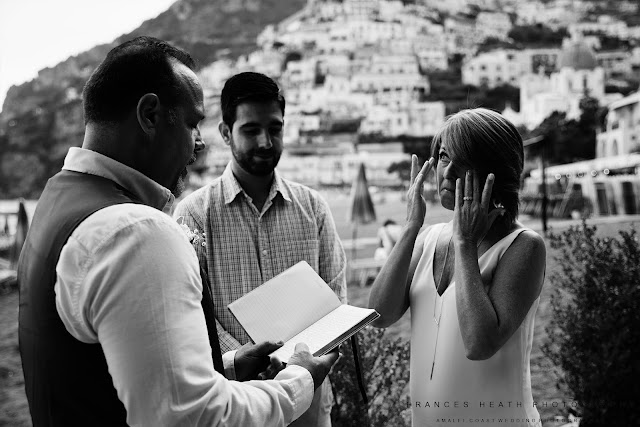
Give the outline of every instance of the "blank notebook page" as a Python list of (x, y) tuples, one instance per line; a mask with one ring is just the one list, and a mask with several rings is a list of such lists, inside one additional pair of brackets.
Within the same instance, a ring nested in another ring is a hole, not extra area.
[(277, 276), (227, 306), (244, 328), (254, 342), (288, 340), (301, 330), (306, 328), (342, 304), (331, 289), (313, 269), (307, 262), (301, 261)]

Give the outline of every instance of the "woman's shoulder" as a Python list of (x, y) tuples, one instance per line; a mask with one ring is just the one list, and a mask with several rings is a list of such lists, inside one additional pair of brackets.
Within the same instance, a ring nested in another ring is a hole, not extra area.
[(517, 222), (515, 227), (510, 233), (517, 233), (517, 235), (511, 244), (509, 250), (513, 252), (516, 252), (522, 255), (546, 258), (546, 246), (543, 237), (533, 230)]

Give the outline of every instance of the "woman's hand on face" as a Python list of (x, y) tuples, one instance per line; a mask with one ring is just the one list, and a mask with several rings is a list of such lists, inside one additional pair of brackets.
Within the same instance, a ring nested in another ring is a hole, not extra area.
[(494, 174), (490, 173), (487, 177), (481, 194), (480, 187), (481, 183), (476, 171), (470, 170), (466, 172), (464, 180), (459, 177), (456, 181), (456, 191), (453, 226), (453, 235), (454, 243), (467, 243), (477, 245), (482, 240), (489, 230), (495, 220), (505, 212), (504, 208), (497, 208), (489, 212), (492, 190), (495, 179)]
[(424, 181), (428, 173), (432, 168), (435, 160), (431, 157), (420, 169), (419, 165), (417, 155), (412, 155), (411, 164), (411, 185), (408, 191), (407, 196), (408, 201), (407, 208), (407, 222), (422, 226), (426, 211), (426, 202), (423, 197)]

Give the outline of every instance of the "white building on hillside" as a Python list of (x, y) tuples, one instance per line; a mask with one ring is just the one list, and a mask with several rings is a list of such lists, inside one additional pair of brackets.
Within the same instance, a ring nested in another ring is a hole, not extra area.
[(478, 86), (486, 85), (491, 88), (505, 84), (509, 84), (516, 87), (520, 86), (520, 78), (527, 74), (537, 74), (541, 72), (548, 75), (557, 70), (557, 65), (560, 49), (528, 49), (524, 50), (500, 49), (482, 53), (465, 61), (462, 67), (462, 83)]
[(507, 84), (517, 86), (520, 77), (523, 73), (519, 56), (521, 52), (514, 50), (496, 50), (482, 53), (477, 56), (470, 59), (463, 64), (462, 69), (462, 83), (477, 86), (486, 86), (490, 88)]
[(447, 44), (447, 50), (450, 54), (457, 53), (467, 54), (473, 51), (477, 45), (481, 36), (477, 31), (475, 20), (469, 17), (461, 15), (447, 17), (444, 22), (445, 37)]
[(476, 17), (476, 26), (477, 32), (481, 35), (481, 39), (485, 39), (491, 37), (501, 39), (506, 39), (508, 34), (512, 27), (511, 19), (508, 14), (501, 12), (495, 12), (481, 11)]
[(361, 18), (369, 18), (374, 16), (378, 12), (380, 0), (343, 0), (343, 5), (345, 13), (349, 15)]
[(428, 94), (430, 89), (428, 79), (419, 73), (419, 67), (416, 58), (410, 55), (374, 55), (370, 60), (368, 67), (364, 67), (356, 72), (352, 75), (352, 92), (381, 93), (406, 92), (417, 98), (423, 94)]
[(579, 102), (586, 94), (599, 100), (602, 106), (612, 98), (604, 96), (604, 69), (598, 66), (594, 52), (581, 41), (568, 41), (559, 56), (558, 65), (559, 71), (547, 76), (543, 73), (529, 74), (522, 77), (520, 87), (520, 111), (523, 121), (528, 128), (533, 128), (539, 124), (554, 111), (566, 112), (569, 119), (577, 119), (580, 115)]
[(431, 33), (427, 34), (421, 34), (413, 39), (413, 53), (417, 56), (420, 67), (423, 70), (446, 70), (448, 67), (448, 57), (445, 37), (443, 33)]
[(313, 58), (304, 58), (298, 61), (289, 61), (286, 66), (286, 70), (282, 73), (282, 82), (284, 87), (288, 89), (311, 87), (313, 87), (316, 78), (317, 60)]
[(589, 34), (599, 33), (604, 34), (622, 39), (628, 39), (629, 35), (629, 30), (625, 22), (606, 15), (601, 15), (594, 21), (583, 21), (572, 24), (568, 27), (569, 34), (573, 37), (582, 36)]
[(517, 14), (516, 25), (531, 25), (540, 22), (540, 18), (542, 14), (545, 9), (545, 5), (541, 1), (537, 0), (532, 0), (525, 2), (520, 2), (523, 4), (519, 4), (517, 8)]
[(596, 57), (598, 64), (605, 70), (605, 79), (624, 79), (632, 76), (632, 53), (627, 50), (616, 50), (614, 51), (604, 51), (596, 53)]
[(369, 109), (366, 116), (362, 121), (360, 126), (359, 133), (364, 134), (377, 134), (390, 137), (404, 135), (418, 137), (425, 137), (432, 136), (444, 122), (445, 116), (445, 106), (443, 102), (438, 101), (436, 102), (414, 102), (406, 104), (390, 106), (376, 105)]
[(526, 49), (520, 52), (518, 56), (521, 63), (521, 69), (524, 74), (538, 73), (542, 71), (546, 74), (550, 74), (558, 70), (558, 60), (561, 50), (558, 48), (538, 48), (536, 49)]
[(636, 92), (610, 104), (608, 110), (605, 127), (597, 136), (596, 157), (601, 157), (625, 155), (632, 153), (640, 153), (640, 92)]

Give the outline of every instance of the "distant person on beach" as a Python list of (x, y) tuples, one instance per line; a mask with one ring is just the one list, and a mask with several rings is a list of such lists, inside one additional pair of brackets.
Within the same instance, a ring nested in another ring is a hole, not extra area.
[(391, 252), (395, 244), (398, 240), (402, 231), (402, 226), (398, 225), (394, 220), (388, 219), (383, 224), (378, 230), (377, 234), (379, 245), (374, 254), (374, 258), (378, 260), (386, 260)]
[[(285, 101), (278, 86), (271, 78), (259, 73), (245, 72), (231, 77), (224, 85), (221, 95), (222, 120), (219, 124), (219, 131), (225, 143), (230, 147), (232, 158), (222, 175), (204, 187), (191, 194), (178, 204), (174, 216), (183, 218), (188, 227), (204, 230), (207, 245), (196, 248), (201, 267), (208, 275), (216, 305), (216, 318), (222, 351), (232, 351), (250, 347), (250, 338), (227, 308), (229, 304), (300, 261), (305, 260), (334, 291), (341, 301), (346, 302), (345, 255), (328, 205), (315, 190), (283, 178), (275, 169), (282, 153)], [(331, 425), (330, 415), (333, 399), (328, 378), (315, 397), (310, 409), (292, 425), (310, 427)], [(232, 366), (228, 375), (234, 375)]]
[[(532, 399), (529, 361), (533, 337), (533, 324), (545, 273), (545, 244), (540, 236), (517, 221), (520, 177), (523, 166), (523, 142), (515, 127), (500, 114), (483, 108), (462, 111), (450, 117), (434, 137), (432, 147), (433, 156), (420, 170), (417, 157), (413, 155), (406, 223), (400, 237), (372, 287), (369, 304), (382, 315), (373, 325), (380, 327), (392, 326), (410, 307), (411, 313), (411, 340), (410, 387), (413, 426), (494, 425), (503, 420), (508, 426), (541, 426), (541, 421)], [(426, 205), (422, 196), (424, 179), (435, 165), (436, 180), (442, 206), (454, 212), (454, 219), (449, 223), (429, 225), (420, 233), (425, 217)]]
[[(86, 130), (82, 148), (70, 148), (61, 171), (49, 180), (39, 200), (18, 266), (20, 293), (19, 336), (26, 392), (34, 427), (49, 426), (285, 426), (309, 409), (316, 388), (322, 383), (338, 354), (313, 358), (304, 344), (299, 344), (287, 367), (270, 381), (231, 382), (213, 368), (215, 364), (223, 371), (213, 316), (213, 300), (202, 282), (197, 257), (183, 229), (166, 213), (183, 189), (187, 168), (205, 146), (198, 127), (204, 116), (203, 93), (190, 55), (156, 38), (140, 37), (113, 48), (87, 81), (83, 93)], [(274, 343), (263, 343), (235, 354), (235, 370), (267, 369), (266, 355), (280, 346)]]

